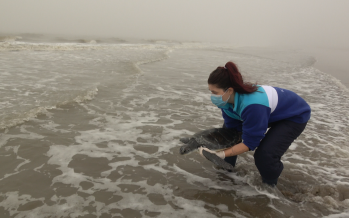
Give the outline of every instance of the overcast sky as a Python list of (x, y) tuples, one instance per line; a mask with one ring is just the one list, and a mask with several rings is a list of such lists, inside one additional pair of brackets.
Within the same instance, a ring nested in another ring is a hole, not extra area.
[(23, 0), (0, 0), (0, 33), (45, 33), (79, 35), (87, 35), (157, 39), (190, 40), (217, 42), (226, 42), (237, 45), (255, 45), (259, 46), (282, 45), (299, 45), (341, 47), (349, 48), (349, 0), (136, 0)]

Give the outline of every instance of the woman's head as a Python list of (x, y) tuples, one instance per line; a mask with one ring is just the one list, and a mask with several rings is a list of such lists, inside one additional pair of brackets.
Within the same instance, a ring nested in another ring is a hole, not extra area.
[(242, 94), (251, 93), (256, 91), (258, 87), (254, 84), (248, 83), (244, 83), (242, 76), (239, 71), (236, 65), (232, 62), (227, 62), (225, 66), (226, 67), (219, 67), (210, 74), (208, 79), (208, 83), (210, 86), (214, 86), (219, 89), (223, 89), (225, 91), (230, 88), (233, 88), (235, 92), (242, 93)]

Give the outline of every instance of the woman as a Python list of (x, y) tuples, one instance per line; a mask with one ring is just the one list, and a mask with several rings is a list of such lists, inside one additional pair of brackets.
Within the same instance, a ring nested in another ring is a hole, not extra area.
[(275, 187), (283, 169), (283, 165), (280, 159), (292, 143), (303, 131), (307, 123), (310, 118), (311, 110), (308, 104), (299, 96), (293, 92), (285, 89), (268, 86), (260, 86), (253, 84), (244, 82), (240, 73), (236, 65), (230, 61), (223, 67), (219, 67), (211, 73), (208, 79), (208, 87), (212, 94), (211, 99), (212, 103), (221, 109), (224, 120), (224, 128), (232, 128), (242, 132), (242, 142), (230, 148), (223, 151), (212, 151), (206, 148), (199, 148), (201, 155), (203, 149), (216, 154), (223, 159), (235, 166), (236, 156), (250, 150), (255, 151), (254, 156), (255, 163), (260, 173), (263, 182)]

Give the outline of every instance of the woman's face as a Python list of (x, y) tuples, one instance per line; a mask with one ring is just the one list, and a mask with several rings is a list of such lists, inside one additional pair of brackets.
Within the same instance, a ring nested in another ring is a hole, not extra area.
[[(222, 100), (225, 101), (234, 93), (233, 88), (228, 88), (227, 90), (223, 90), (223, 89), (217, 87), (216, 85), (212, 84), (208, 84), (208, 87), (212, 94), (219, 95), (223, 96), (222, 97)], [(231, 100), (230, 98), (229, 102)]]

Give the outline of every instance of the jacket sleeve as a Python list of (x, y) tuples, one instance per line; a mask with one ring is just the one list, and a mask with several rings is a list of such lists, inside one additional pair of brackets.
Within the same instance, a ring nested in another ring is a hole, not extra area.
[(268, 127), (268, 123), (270, 115), (271, 109), (268, 107), (262, 105), (256, 104), (251, 104), (244, 109), (241, 115), (242, 119), (243, 119), (242, 134), (243, 143), (251, 150), (255, 150), (259, 145), (260, 142), (264, 137)]
[(222, 115), (224, 120), (224, 124), (226, 128), (232, 129), (236, 129), (239, 132), (243, 131), (242, 130), (242, 121), (229, 117), (221, 108), (222, 112)]

